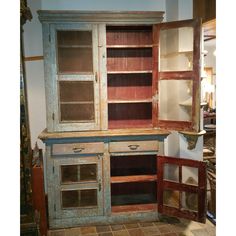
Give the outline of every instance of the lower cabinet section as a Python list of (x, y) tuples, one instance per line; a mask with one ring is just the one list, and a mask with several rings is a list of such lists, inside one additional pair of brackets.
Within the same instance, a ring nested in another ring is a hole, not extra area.
[(196, 161), (179, 158), (161, 156), (163, 148), (163, 140), (159, 141), (153, 139), (140, 141), (132, 140), (109, 141), (108, 137), (103, 141), (87, 143), (73, 142), (69, 143), (67, 139), (64, 146), (61, 142), (47, 145), (47, 182), (49, 214), (49, 227), (53, 228), (74, 227), (79, 225), (117, 223), (133, 221), (152, 220), (157, 220), (159, 212), (165, 214), (172, 216), (182, 217), (202, 222), (205, 222), (205, 201), (206, 185), (205, 166), (203, 162)]

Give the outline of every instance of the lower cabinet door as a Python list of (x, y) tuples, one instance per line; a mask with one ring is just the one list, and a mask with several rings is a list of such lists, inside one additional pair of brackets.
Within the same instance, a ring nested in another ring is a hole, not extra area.
[(157, 162), (158, 170), (158, 212), (166, 215), (184, 218), (204, 223), (206, 219), (206, 164), (205, 162), (186, 159), (162, 156), (158, 156), (158, 164)]
[(103, 215), (103, 193), (102, 170), (102, 156), (101, 155), (97, 156), (85, 157), (61, 158), (55, 159), (54, 163), (55, 163), (54, 169), (55, 177), (55, 197), (56, 195), (54, 206), (55, 214), (56, 218), (68, 218), (79, 217), (92, 216)]

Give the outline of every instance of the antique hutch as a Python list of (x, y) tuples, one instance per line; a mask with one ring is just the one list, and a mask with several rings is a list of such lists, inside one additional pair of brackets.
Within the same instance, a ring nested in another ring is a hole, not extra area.
[(46, 145), (46, 177), (50, 228), (70, 227), (85, 224), (95, 224), (158, 219), (159, 213), (183, 217), (203, 222), (205, 218), (205, 166), (203, 162), (164, 156), (164, 140), (172, 130), (182, 131), (188, 134), (199, 132), (200, 103), (199, 98), (200, 72), (200, 22), (196, 20), (188, 20), (176, 22), (160, 23), (163, 19), (163, 12), (105, 12), (67, 11), (39, 11), (39, 18), (42, 23), (43, 37), (47, 117), (47, 129), (42, 132), (39, 137)]

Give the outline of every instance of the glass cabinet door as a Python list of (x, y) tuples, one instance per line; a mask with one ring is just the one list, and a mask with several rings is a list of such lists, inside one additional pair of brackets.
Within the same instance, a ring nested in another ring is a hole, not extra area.
[(55, 161), (55, 173), (59, 173), (55, 175), (55, 191), (57, 196), (55, 200), (56, 216), (58, 218), (62, 218), (84, 216), (90, 216), (101, 215), (103, 214), (102, 183), (102, 156), (82, 157), (66, 158), (60, 158)]
[(159, 24), (154, 26), (154, 46), (159, 45), (158, 49), (154, 52), (154, 67), (153, 69), (157, 71), (156, 75), (158, 95), (157, 124), (158, 127), (179, 130), (199, 131), (200, 95), (199, 91), (200, 87), (200, 22), (196, 20), (184, 20), (186, 21), (171, 22)]
[(71, 24), (69, 25), (56, 25), (51, 27), (51, 39), (54, 46), (52, 50), (52, 54), (56, 54), (52, 58), (53, 62), (52, 67), (54, 67), (55, 81), (54, 79), (55, 96), (51, 100), (54, 104), (54, 113), (52, 119), (53, 119), (54, 131), (92, 130), (99, 130), (99, 96), (98, 73), (98, 38), (97, 25), (83, 25)]

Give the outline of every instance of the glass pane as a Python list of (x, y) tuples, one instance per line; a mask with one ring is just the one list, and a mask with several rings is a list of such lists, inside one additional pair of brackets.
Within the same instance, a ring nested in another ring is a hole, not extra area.
[(181, 199), (182, 208), (185, 209), (193, 211), (198, 211), (198, 194), (196, 193), (182, 192), (182, 201)]
[(81, 101), (93, 102), (94, 100), (94, 94), (93, 81), (59, 81), (60, 103), (61, 102), (83, 102)]
[(94, 104), (61, 104), (61, 121), (65, 121), (64, 122), (68, 121), (72, 122), (81, 121), (94, 121), (95, 117), (94, 116)]
[(186, 166), (182, 166), (182, 183), (192, 185), (198, 185), (198, 168), (190, 167)]
[(112, 184), (111, 187), (111, 204), (112, 206), (121, 205), (144, 204), (155, 203), (157, 202), (157, 183), (155, 182), (135, 182), (131, 183), (124, 183)]
[(161, 120), (184, 121), (191, 121), (192, 119), (192, 81), (190, 80), (163, 80), (159, 81), (159, 101), (160, 99), (159, 106), (159, 119)]
[(61, 192), (62, 202), (62, 208), (81, 207), (93, 206), (97, 206), (97, 190), (95, 189), (87, 189), (85, 190), (73, 190), (63, 191)]
[(193, 28), (191, 27), (180, 27), (182, 28), (173, 29), (169, 29), (161, 30), (160, 33), (160, 70), (161, 72), (166, 71), (188, 71), (193, 69)]
[(179, 195), (179, 191), (169, 190), (164, 190), (163, 193), (163, 205), (165, 205), (176, 208), (179, 208), (179, 201), (180, 197)]
[(174, 164), (164, 164), (164, 174), (163, 179), (166, 180), (170, 181), (179, 182), (179, 166)]
[(58, 60), (58, 71), (62, 73), (74, 73), (89, 72), (93, 72), (93, 66), (92, 43), (92, 31), (57, 31), (57, 40), (58, 50), (57, 54)]
[(95, 164), (83, 164), (81, 165), (71, 165), (61, 166), (61, 182), (64, 183), (72, 182), (87, 181), (92, 181), (97, 179), (97, 165)]

